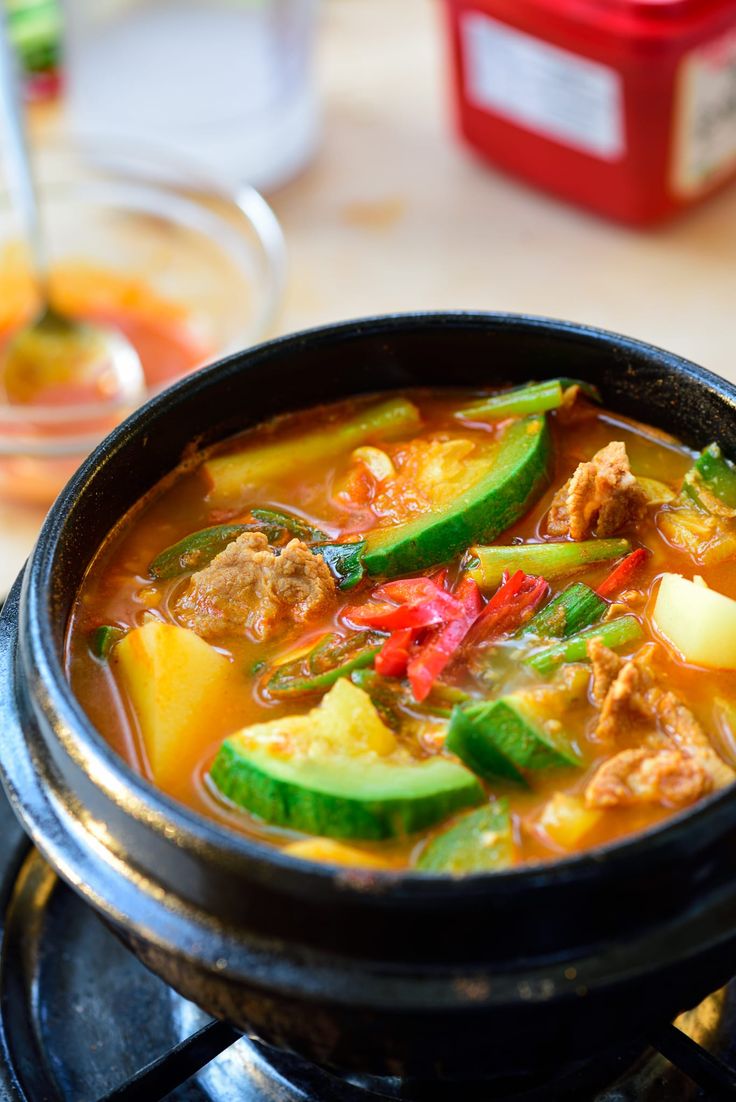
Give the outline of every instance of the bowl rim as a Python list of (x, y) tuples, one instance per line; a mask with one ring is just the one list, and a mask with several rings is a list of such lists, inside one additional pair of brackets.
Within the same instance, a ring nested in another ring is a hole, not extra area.
[[(600, 328), (535, 315), (457, 310), (404, 312), (351, 319), (283, 335), (224, 358), (183, 378), (136, 410), (98, 445), (69, 481), (50, 510), (22, 577), (21, 603), (25, 603), (25, 632), (19, 631), (20, 650), (25, 650), (44, 689), (44, 707), (50, 711), (53, 734), (77, 765), (116, 804), (162, 831), (172, 832), (195, 849), (212, 849), (233, 862), (274, 867), (327, 883), (349, 869), (286, 854), (282, 849), (249, 837), (178, 802), (132, 768), (97, 731), (74, 694), (54, 645), (48, 597), (59, 538), (64, 528), (67, 512), (97, 473), (132, 434), (138, 437), (159, 415), (159, 410), (182, 392), (205, 390), (210, 381), (231, 370), (247, 371), (255, 362), (331, 341), (359, 339), (364, 332), (389, 334), (426, 327), (547, 331), (580, 342), (628, 350), (672, 370), (699, 387), (705, 387), (730, 406), (736, 418), (736, 386), (704, 368), (656, 346)], [(648, 850), (654, 856), (659, 848), (670, 845), (674, 833), (685, 834), (697, 823), (704, 831), (736, 805), (735, 784), (643, 831), (578, 853), (500, 871), (472, 873), (459, 878), (407, 869), (370, 869), (370, 881), (383, 884), (386, 896), (429, 894), (444, 890), (472, 893), (494, 886), (501, 892), (524, 883), (552, 885), (600, 874), (602, 866), (612, 867)]]

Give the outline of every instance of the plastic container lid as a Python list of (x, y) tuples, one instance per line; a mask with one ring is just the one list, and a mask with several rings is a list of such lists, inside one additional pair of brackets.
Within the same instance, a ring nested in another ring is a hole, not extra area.
[(736, 0), (526, 0), (519, 8), (535, 9), (549, 21), (567, 20), (613, 36), (622, 48), (627, 42), (630, 47), (637, 41), (663, 45), (667, 41), (673, 43), (678, 39), (698, 41), (712, 33), (721, 33), (731, 25), (736, 29)]
[(700, 15), (728, 5), (728, 0), (697, 0), (591, 0), (593, 6), (602, 6), (619, 9), (628, 12), (635, 13), (639, 12), (648, 16), (680, 16), (684, 14)]

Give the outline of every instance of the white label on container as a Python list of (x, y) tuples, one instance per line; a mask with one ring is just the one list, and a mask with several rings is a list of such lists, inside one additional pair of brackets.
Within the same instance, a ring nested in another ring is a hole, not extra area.
[(604, 160), (617, 160), (625, 150), (621, 80), (615, 70), (521, 32), (479, 12), (464, 15), (461, 29), (465, 60), (466, 95), (475, 106), (491, 111), (529, 130)]
[(690, 196), (705, 190), (736, 169), (736, 29), (685, 56), (680, 68), (673, 168), (673, 186), (681, 195)]

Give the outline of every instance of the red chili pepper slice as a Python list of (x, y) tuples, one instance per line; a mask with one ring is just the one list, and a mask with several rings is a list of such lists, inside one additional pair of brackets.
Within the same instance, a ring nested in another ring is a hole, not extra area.
[(414, 604), (428, 602), (435, 602), (440, 606), (446, 608), (449, 615), (457, 611), (457, 599), (443, 588), (443, 584), (446, 570), (438, 578), (422, 577), (390, 581), (377, 586), (371, 598), (382, 600), (386, 599), (397, 603)]
[(385, 642), (375, 658), (375, 671), (383, 676), (400, 678), (405, 675), (409, 658), (410, 649), (417, 633), (415, 629), (408, 628), (395, 630)]
[(393, 631), (400, 628), (419, 628), (432, 626), (443, 622), (447, 617), (446, 608), (433, 602), (414, 605), (396, 605), (374, 602), (368, 602), (361, 606), (353, 606), (345, 609), (344, 615), (353, 625), (387, 631)]
[[(376, 588), (372, 596), (385, 600), (372, 600), (361, 606), (346, 607), (344, 614), (349, 621), (355, 625), (390, 631), (402, 628), (420, 628), (442, 623), (457, 616), (462, 609), (456, 598), (441, 588), (431, 578), (421, 577), (384, 583)], [(388, 604), (386, 598), (400, 603)]]
[(408, 660), (407, 673), (415, 700), (420, 703), (428, 696), (434, 683), (459, 647), (481, 611), (482, 599), (476, 582), (465, 576), (460, 583), (454, 595), (456, 602), (460, 609), (460, 614), (444, 625), (435, 629), (430, 636)]
[(477, 618), (465, 643), (478, 643), (492, 640), (518, 629), (532, 614), (540, 602), (545, 598), (549, 591), (549, 586), (544, 578), (525, 574), (522, 570), (518, 570), (515, 574), (503, 582)]
[(434, 582), (441, 590), (448, 590), (448, 585), (449, 569), (446, 567), (439, 567), (428, 576), (430, 580)]
[(649, 556), (649, 551), (645, 548), (638, 548), (625, 557), (611, 572), (597, 588), (596, 592), (601, 598), (609, 599), (630, 582), (632, 576)]

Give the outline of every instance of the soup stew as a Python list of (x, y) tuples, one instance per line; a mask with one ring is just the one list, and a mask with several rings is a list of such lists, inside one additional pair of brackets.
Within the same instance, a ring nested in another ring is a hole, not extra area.
[(645, 830), (732, 782), (736, 775), (736, 471), (714, 443), (698, 456), (662, 432), (603, 409), (593, 388), (567, 380), (553, 380), (495, 393), (415, 391), (368, 396), (279, 417), (180, 467), (124, 518), (97, 555), (78, 594), (67, 637), (68, 676), (91, 721), (126, 761), (172, 797), (225, 825), (302, 857), (357, 866), (463, 874), (553, 859)]

